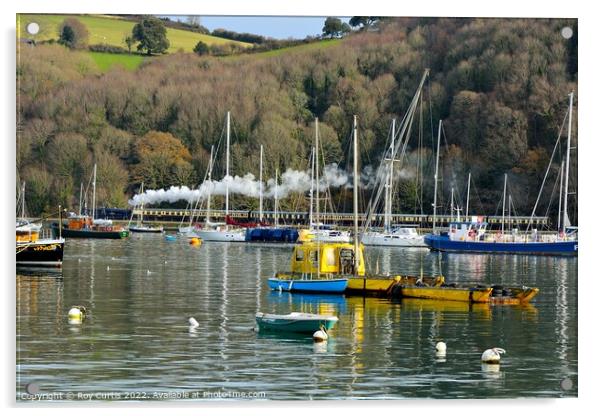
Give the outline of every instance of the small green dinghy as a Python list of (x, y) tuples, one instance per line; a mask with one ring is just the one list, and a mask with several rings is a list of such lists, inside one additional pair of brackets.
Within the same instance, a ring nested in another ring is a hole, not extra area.
[(312, 334), (316, 331), (323, 329), (330, 330), (338, 320), (337, 316), (321, 315), (297, 312), (293, 312), (287, 315), (282, 315), (259, 313), (256, 314), (256, 321), (260, 331), (281, 331), (301, 333), (308, 333)]

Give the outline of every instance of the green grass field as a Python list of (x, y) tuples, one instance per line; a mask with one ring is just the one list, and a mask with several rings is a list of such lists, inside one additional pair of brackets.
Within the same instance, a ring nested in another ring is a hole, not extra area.
[(133, 71), (142, 63), (145, 58), (140, 55), (133, 55), (117, 54), (101, 52), (88, 52), (100, 70), (105, 72), (114, 67), (120, 66), (127, 70)]
[[(105, 44), (126, 47), (123, 41), (124, 37), (131, 34), (135, 22), (124, 20), (118, 17), (101, 15), (64, 15), (42, 14), (18, 14), (17, 19), (17, 32), (19, 37), (28, 38), (33, 37), (26, 32), (27, 23), (36, 22), (40, 27), (40, 31), (34, 38), (39, 41), (58, 38), (58, 27), (66, 17), (75, 17), (86, 26), (90, 34), (88, 44)], [(201, 40), (209, 45), (232, 43), (247, 47), (251, 44), (229, 40), (179, 29), (167, 28), (167, 37), (170, 42), (169, 54), (181, 50), (188, 52), (192, 52), (195, 45)]]
[(336, 45), (340, 43), (342, 39), (328, 39), (315, 42), (294, 46), (277, 49), (264, 52), (260, 52), (252, 55), (253, 56), (265, 57), (276, 56), (286, 53), (297, 52), (309, 51), (313, 50), (322, 49)]

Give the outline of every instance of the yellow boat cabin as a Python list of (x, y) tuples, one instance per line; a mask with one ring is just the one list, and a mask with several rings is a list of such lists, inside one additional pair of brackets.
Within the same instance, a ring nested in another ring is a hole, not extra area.
[(350, 275), (365, 276), (365, 266), (362, 246), (360, 246), (357, 272), (356, 274), (354, 269), (355, 259), (355, 254), (354, 245), (349, 243), (323, 243), (309, 242), (294, 247), (291, 262), (291, 270), (293, 273), (308, 274), (313, 274), (318, 273), (328, 275)]

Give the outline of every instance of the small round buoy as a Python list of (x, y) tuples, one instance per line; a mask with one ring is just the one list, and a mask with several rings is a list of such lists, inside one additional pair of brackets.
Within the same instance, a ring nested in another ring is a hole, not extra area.
[(86, 312), (86, 311), (85, 307), (81, 306), (72, 306), (68, 313), (68, 317), (69, 323), (77, 324), (81, 323), (85, 316)]
[(106, 270), (109, 271), (110, 271), (110, 266), (107, 266)]
[(323, 329), (317, 330), (319, 331), (314, 332), (313, 337), (314, 342), (324, 342), (328, 340), (328, 336), (325, 330)]
[(489, 349), (484, 351), (482, 355), (481, 360), (483, 363), (492, 364), (499, 364), (500, 360), (501, 359), (500, 354), (505, 354), (506, 352), (504, 349), (495, 347), (496, 348)]
[(194, 237), (190, 239), (189, 244), (194, 246), (199, 245), (201, 244), (201, 240), (199, 238), (195, 237)]
[(190, 329), (194, 329), (200, 326), (197, 320), (193, 317), (189, 317), (189, 321)]
[(436, 351), (436, 353), (445, 355), (446, 353), (446, 345), (444, 342), (440, 341), (438, 342), (437, 342), (435, 347)]

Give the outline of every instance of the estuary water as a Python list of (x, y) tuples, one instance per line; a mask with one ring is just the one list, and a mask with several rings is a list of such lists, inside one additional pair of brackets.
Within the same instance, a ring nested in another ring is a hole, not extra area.
[[(502, 255), (440, 254), (423, 249), (365, 248), (369, 266), (382, 272), (432, 275), (442, 271), (447, 281), (536, 286), (541, 291), (529, 306), (495, 306), (421, 300), (393, 300), (354, 296), (311, 295), (271, 292), (265, 281), (277, 271), (289, 270), (292, 246), (238, 243), (208, 243), (191, 247), (183, 237), (171, 243), (159, 235), (134, 235), (124, 240), (67, 240), (62, 273), (16, 271), (17, 401), (40, 400), (254, 400), (577, 397), (577, 258)], [(286, 314), (292, 311), (335, 314), (340, 318), (327, 343), (316, 344), (307, 336), (255, 333), (255, 312)], [(506, 349), (499, 367), (481, 365), (480, 354), (492, 346)], [(80, 325), (68, 323), (67, 313), (72, 305), (84, 305), (90, 314)], [(447, 343), (447, 356), (436, 358), (434, 346), (440, 339)], [(188, 318), (193, 315), (200, 325), (195, 331), (189, 331)]]

